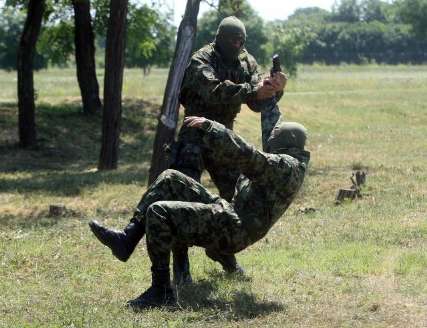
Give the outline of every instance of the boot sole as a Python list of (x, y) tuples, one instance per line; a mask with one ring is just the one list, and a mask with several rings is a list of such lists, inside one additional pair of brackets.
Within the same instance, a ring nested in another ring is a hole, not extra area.
[(172, 301), (164, 303), (159, 304), (155, 303), (151, 303), (135, 304), (131, 303), (131, 301), (130, 301), (125, 304), (125, 306), (126, 308), (131, 309), (134, 311), (140, 311), (148, 309), (159, 308), (174, 308), (177, 306), (177, 302), (176, 301)]

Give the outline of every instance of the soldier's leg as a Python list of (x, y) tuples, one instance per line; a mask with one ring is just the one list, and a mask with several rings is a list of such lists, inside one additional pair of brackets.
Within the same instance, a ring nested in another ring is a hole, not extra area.
[(226, 252), (232, 252), (243, 249), (248, 242), (245, 232), (241, 228), (241, 223), (230, 204), (220, 201), (214, 204), (208, 204), (171, 201), (160, 201), (151, 205), (146, 212), (146, 237), (148, 254), (152, 263), (152, 286), (140, 296), (128, 303), (132, 308), (142, 309), (148, 307), (170, 304), (174, 300), (172, 296), (169, 269), (170, 253), (177, 242), (189, 246), (195, 245), (215, 249), (222, 249)]
[[(141, 213), (145, 213), (147, 208), (156, 201), (165, 200), (172, 200), (192, 202), (209, 203), (215, 202), (219, 197), (212, 194), (198, 182), (182, 173), (175, 170), (167, 170), (161, 174), (145, 194), (139, 203), (138, 208)], [(188, 247), (180, 243), (176, 243), (173, 252), (173, 263), (174, 281), (178, 284), (190, 283), (192, 280), (190, 270), (190, 265), (188, 255)]]
[[(218, 189), (221, 197), (230, 202), (231, 201), (235, 191), (235, 185), (241, 173), (234, 167), (230, 165), (224, 165), (222, 160), (218, 159), (206, 152), (206, 167), (214, 183)], [(213, 260), (220, 263), (225, 271), (229, 273), (244, 273), (244, 269), (238, 264), (235, 255), (221, 254), (212, 249), (206, 251), (206, 255)]]
[(92, 231), (101, 242), (112, 250), (113, 255), (122, 261), (126, 261), (130, 256), (138, 243), (145, 233), (145, 214), (149, 206), (153, 203), (160, 200), (178, 200), (191, 202), (210, 203), (215, 202), (219, 197), (213, 195), (199, 183), (183, 174), (174, 170), (165, 170), (148, 189), (143, 196), (131, 221), (123, 231), (118, 231), (107, 228), (92, 220), (89, 224)]
[(132, 300), (128, 301), (127, 305), (135, 310), (140, 310), (153, 307), (159, 307), (167, 305), (172, 305), (176, 303), (176, 299), (171, 286), (169, 265), (170, 259), (170, 255), (173, 245), (174, 237), (172, 225), (165, 216), (158, 214), (159, 210), (155, 209), (150, 206), (146, 214), (146, 222), (147, 234), (146, 238), (148, 254), (152, 264), (151, 268), (152, 276), (152, 283), (150, 287), (138, 297)]
[[(176, 154), (173, 163), (171, 164), (171, 168), (179, 171), (191, 177), (197, 181), (200, 182), (201, 175), (203, 170), (202, 151), (201, 144), (202, 146), (200, 131), (183, 127), (179, 133), (177, 145), (178, 145)], [(177, 284), (190, 283), (192, 280), (190, 272), (190, 264), (188, 254), (188, 248), (187, 246), (176, 244), (173, 250), (173, 265), (174, 279)]]

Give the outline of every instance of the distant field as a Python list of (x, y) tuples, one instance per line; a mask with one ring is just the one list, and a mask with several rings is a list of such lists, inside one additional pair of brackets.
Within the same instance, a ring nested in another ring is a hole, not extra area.
[[(309, 130), (310, 169), (302, 191), (293, 205), (263, 241), (238, 254), (238, 258), (247, 271), (247, 280), (224, 276), (218, 266), (208, 260), (200, 249), (191, 249), (192, 270), (195, 284), (178, 290), (179, 311), (155, 310), (135, 314), (122, 306), (150, 285), (149, 261), (143, 242), (126, 265), (118, 261), (92, 237), (87, 226), (88, 219), (95, 218), (112, 226), (123, 227), (145, 188), (157, 113), (161, 103), (167, 70), (155, 70), (144, 78), (140, 70), (127, 70), (125, 76), (120, 168), (112, 172), (96, 172), (99, 150), (101, 115), (91, 118), (80, 114), (79, 93), (73, 69), (38, 71), (35, 76), (38, 106), (36, 116), (40, 145), (38, 149), (22, 151), (16, 147), (17, 135), (16, 73), (0, 72), (0, 296), (0, 327), (427, 327), (427, 66), (305, 66), (300, 68), (298, 78), (290, 81), (280, 106), (286, 119), (303, 123)], [(352, 169), (362, 169), (369, 172), (363, 198), (337, 206), (334, 200), (338, 188), (349, 188)], [(244, 107), (237, 120), (237, 131), (251, 142), (260, 145), (259, 115)], [(61, 219), (47, 217), (49, 204), (64, 204), (68, 210)], [(206, 175), (202, 182), (214, 189)], [(303, 208), (315, 208), (314, 212), (304, 213)]]

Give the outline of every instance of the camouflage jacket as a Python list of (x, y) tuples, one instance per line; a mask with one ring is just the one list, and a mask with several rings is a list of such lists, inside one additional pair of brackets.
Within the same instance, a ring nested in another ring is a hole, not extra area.
[(202, 48), (194, 53), (186, 70), (181, 88), (180, 97), (180, 101), (185, 109), (185, 116), (201, 116), (221, 123), (230, 128), (231, 124), (241, 108), (241, 104), (249, 102), (251, 110), (261, 111), (265, 105), (265, 102), (255, 100), (258, 83), (261, 79), (257, 66), (256, 60), (244, 49), (239, 56), (238, 61), (235, 66), (231, 67), (226, 65), (222, 59), (220, 53), (216, 50), (214, 42)]
[(303, 182), (310, 157), (310, 152), (294, 148), (287, 151), (288, 154), (280, 154), (266, 153), (258, 150), (218, 122), (207, 121), (202, 128), (204, 132), (203, 141), (207, 147), (215, 149), (215, 155), (235, 164), (242, 173), (236, 185), (236, 189), (232, 202), (234, 209), (242, 221), (242, 228), (246, 231), (249, 245), (262, 238), (284, 213), (295, 197)]

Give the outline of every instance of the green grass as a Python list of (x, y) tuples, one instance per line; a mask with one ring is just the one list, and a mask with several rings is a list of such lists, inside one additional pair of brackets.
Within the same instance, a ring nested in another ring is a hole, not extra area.
[[(145, 78), (139, 70), (128, 70), (125, 75), (123, 120), (119, 169), (111, 172), (97, 172), (101, 117), (89, 118), (81, 114), (78, 88), (73, 70), (49, 70), (35, 73), (39, 148), (25, 151), (17, 148), (16, 74), (0, 72), (0, 293), (0, 327), (381, 327), (427, 327), (427, 66), (305, 66), (300, 69), (298, 79), (290, 81), (280, 105), (286, 119), (304, 123), (309, 131), (309, 149), (312, 155), (309, 173), (301, 192), (286, 214), (263, 240), (237, 255), (247, 272), (247, 279), (225, 276), (216, 264), (208, 260), (201, 249), (191, 249), (191, 256), (194, 284), (178, 290), (180, 308), (176, 311), (158, 310), (135, 314), (122, 306), (150, 285), (149, 262), (143, 242), (128, 263), (120, 263), (92, 237), (86, 224), (94, 216), (110, 226), (123, 227), (145, 188), (157, 116), (166, 80), (166, 70), (155, 70)], [(368, 173), (363, 199), (336, 206), (333, 202), (338, 189), (349, 187), (353, 168), (364, 168)], [(236, 122), (236, 130), (251, 142), (260, 145), (260, 116), (244, 107)], [(61, 219), (48, 217), (49, 204), (64, 204), (68, 210)], [(297, 209), (313, 206), (316, 212), (304, 214)], [(206, 175), (202, 182), (214, 189)]]

